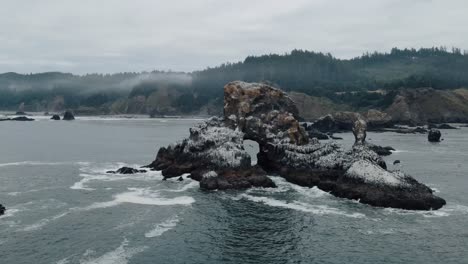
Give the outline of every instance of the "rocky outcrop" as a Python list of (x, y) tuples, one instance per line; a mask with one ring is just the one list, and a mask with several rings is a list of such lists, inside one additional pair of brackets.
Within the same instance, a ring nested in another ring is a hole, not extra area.
[(392, 151), (396, 151), (395, 150), (393, 147), (389, 146), (384, 146), (386, 147), (375, 145), (376, 144), (367, 143), (366, 146), (371, 150), (377, 153), (378, 155), (383, 156), (387, 156), (392, 154)]
[(20, 117), (8, 118), (4, 118), (0, 119), (0, 121), (33, 121), (36, 119), (25, 117), (27, 116), (18, 116)]
[(54, 114), (51, 118), (51, 120), (61, 120), (60, 116), (56, 114)]
[(440, 142), (441, 136), (441, 132), (439, 130), (435, 129), (431, 129), (429, 132), (428, 137), (428, 141), (431, 142)]
[(6, 209), (1, 203), (0, 205), (0, 216), (4, 214), (6, 210)]
[(75, 119), (74, 115), (73, 114), (70, 110), (68, 110), (64, 113), (63, 120), (65, 120), (70, 121)]
[(134, 168), (126, 167), (122, 167), (115, 171), (108, 171), (105, 173), (118, 174), (132, 174), (141, 173), (145, 173), (148, 171), (144, 170), (139, 170)]
[(330, 139), (330, 136), (326, 135), (328, 134), (323, 133), (312, 127), (312, 125), (306, 122), (302, 123), (301, 124), (307, 132), (310, 139), (317, 138), (315, 139), (322, 140), (326, 140)]
[(421, 88), (417, 89), (402, 89), (395, 98), (393, 102), (385, 111), (396, 123), (412, 125), (423, 125), (429, 123), (463, 123), (468, 122), (468, 95), (467, 90), (462, 89), (450, 91), (451, 90), (437, 90), (430, 88)]
[[(350, 150), (344, 150), (334, 142), (322, 144), (316, 139), (310, 138), (303, 126), (299, 124), (298, 111), (291, 99), (282, 91), (264, 84), (237, 82), (231, 82), (224, 87), (224, 117), (211, 119), (190, 129), (190, 136), (177, 144), (160, 148), (154, 162), (148, 166), (155, 170), (161, 170), (164, 177), (176, 177), (189, 172), (190, 177), (199, 181), (202, 189), (240, 189), (254, 186), (273, 187), (274, 183), (265, 174), (278, 175), (293, 183), (310, 187), (316, 186), (339, 197), (354, 199), (367, 204), (378, 206), (422, 210), (438, 209), (445, 204), (445, 200), (433, 195), (432, 190), (406, 174), (398, 171), (388, 171), (385, 163), (380, 156), (369, 148), (365, 140), (367, 124), (363, 118), (356, 117), (351, 127), (355, 135), (356, 142)], [(252, 166), (250, 157), (243, 147), (244, 139), (256, 141), (260, 149), (257, 155), (257, 166)]]
[(424, 134), (428, 133), (428, 130), (426, 128), (422, 127), (410, 127), (396, 126), (393, 128), (385, 128), (377, 130), (376, 132), (393, 132), (401, 134)]

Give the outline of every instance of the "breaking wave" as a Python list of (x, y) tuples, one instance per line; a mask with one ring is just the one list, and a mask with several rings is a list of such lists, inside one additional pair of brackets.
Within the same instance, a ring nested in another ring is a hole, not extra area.
[(160, 236), (167, 231), (171, 230), (172, 229), (176, 226), (179, 221), (179, 219), (175, 216), (163, 222), (156, 225), (155, 225), (153, 229), (145, 233), (145, 237), (150, 238)]

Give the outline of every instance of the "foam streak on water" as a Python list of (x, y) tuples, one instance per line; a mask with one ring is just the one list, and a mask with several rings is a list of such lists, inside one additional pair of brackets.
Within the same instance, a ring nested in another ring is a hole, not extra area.
[(129, 191), (118, 194), (114, 196), (114, 200), (109, 201), (105, 202), (98, 202), (91, 205), (83, 209), (85, 210), (89, 210), (116, 206), (124, 203), (128, 203), (146, 205), (170, 206), (173, 205), (189, 205), (195, 202), (193, 198), (189, 196), (180, 196), (172, 198), (165, 198), (160, 196), (159, 192), (150, 190), (149, 188), (128, 188)]
[(80, 260), (80, 264), (127, 264), (130, 258), (139, 253), (144, 251), (148, 247), (128, 247), (129, 243), (127, 239), (124, 240), (119, 247), (102, 255), (102, 256), (95, 258), (90, 258), (84, 255), (84, 259)]
[(290, 209), (318, 215), (337, 215), (355, 218), (365, 218), (366, 216), (360, 213), (348, 213), (344, 211), (325, 205), (315, 205), (299, 202), (297, 201), (289, 202), (267, 197), (262, 197), (254, 196), (246, 194), (241, 194), (240, 197), (254, 202), (258, 202), (270, 206)]

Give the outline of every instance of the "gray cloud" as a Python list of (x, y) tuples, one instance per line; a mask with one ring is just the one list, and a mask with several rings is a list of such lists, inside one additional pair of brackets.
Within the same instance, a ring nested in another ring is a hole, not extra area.
[(368, 51), (387, 51), (394, 46), (403, 47), (457, 46), (463, 49), (468, 48), (468, 18), (465, 14), (468, 4), (465, 0), (417, 0), (413, 1), (395, 0), (358, 0), (354, 1), (322, 0), (239, 0), (235, 1), (219, 0), (176, 0), (172, 1), (152, 0), (40, 0), (6, 0), (0, 5), (0, 72), (13, 71), (22, 72), (63, 71), (76, 73), (136, 71), (156, 69), (190, 71), (216, 65), (228, 61), (236, 62), (250, 55), (270, 53), (283, 53), (295, 48), (329, 52), (341, 58), (350, 58)]

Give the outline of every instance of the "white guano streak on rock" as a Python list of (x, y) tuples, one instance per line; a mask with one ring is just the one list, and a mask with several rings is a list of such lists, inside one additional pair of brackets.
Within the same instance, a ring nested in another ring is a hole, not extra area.
[(355, 162), (354, 162), (345, 174), (347, 177), (360, 179), (367, 183), (380, 184), (384, 185), (399, 186), (406, 185), (406, 182), (404, 180), (404, 174), (398, 172), (394, 172), (394, 173), (386, 171), (377, 165), (365, 160), (360, 160)]

